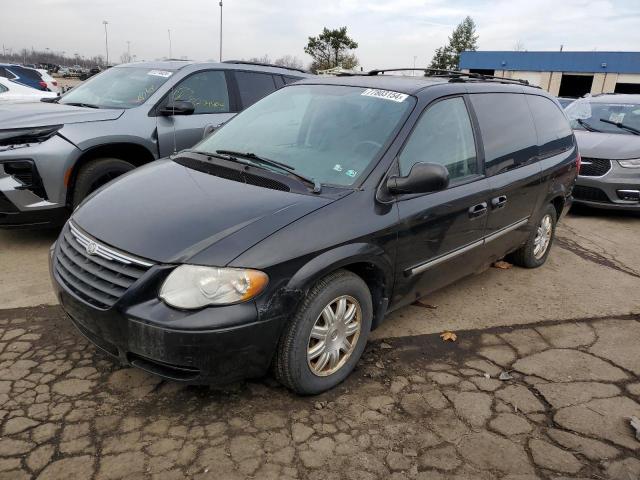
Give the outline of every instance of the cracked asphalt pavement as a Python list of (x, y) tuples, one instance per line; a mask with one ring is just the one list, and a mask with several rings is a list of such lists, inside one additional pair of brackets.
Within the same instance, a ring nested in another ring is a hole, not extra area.
[[(460, 282), (392, 315), (376, 333), (356, 371), (338, 388), (316, 397), (297, 397), (268, 378), (218, 388), (182, 386), (115, 363), (85, 341), (46, 296), (46, 246), (56, 235), (46, 233), (0, 232), (0, 456), (0, 479), (183, 479), (473, 479), (640, 479), (640, 443), (628, 418), (640, 415), (640, 259), (636, 248), (640, 225), (639, 217), (590, 213), (566, 217), (547, 265), (535, 271), (494, 269)], [(457, 331), (458, 342), (443, 342), (437, 334), (445, 329)]]

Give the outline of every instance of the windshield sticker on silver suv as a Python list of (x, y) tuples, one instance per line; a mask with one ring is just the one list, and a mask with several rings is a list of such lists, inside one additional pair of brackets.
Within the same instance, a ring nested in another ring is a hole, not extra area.
[(407, 94), (403, 94), (398, 92), (391, 91), (378, 89), (367, 89), (360, 95), (365, 96), (380, 98), (397, 102), (403, 102), (408, 96)]
[(165, 78), (167, 78), (171, 76), (173, 72), (161, 70), (152, 70), (148, 72), (148, 75), (157, 76)]

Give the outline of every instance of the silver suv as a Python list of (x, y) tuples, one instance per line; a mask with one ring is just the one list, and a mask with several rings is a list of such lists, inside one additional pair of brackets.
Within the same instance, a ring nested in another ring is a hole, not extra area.
[(582, 163), (576, 185), (573, 190), (574, 202), (597, 208), (631, 210), (640, 211), (640, 95), (624, 94), (605, 94), (578, 99), (566, 108), (565, 112), (571, 121), (582, 158)]
[(299, 70), (241, 62), (201, 63), (182, 61), (164, 61), (126, 64), (114, 67), (92, 78), (51, 103), (12, 104), (0, 108), (0, 227), (56, 225), (62, 222), (71, 210), (90, 193), (111, 180), (139, 166), (192, 146), (243, 109), (286, 84), (294, 82), (310, 75)]

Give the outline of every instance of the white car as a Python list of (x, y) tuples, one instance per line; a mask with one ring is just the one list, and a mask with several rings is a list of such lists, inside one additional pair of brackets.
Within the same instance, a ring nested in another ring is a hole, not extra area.
[(49, 74), (47, 70), (43, 69), (36, 69), (40, 74), (42, 78), (42, 79), (46, 84), (48, 89), (52, 92), (54, 92), (59, 93), (60, 89), (58, 85), (58, 82), (50, 75)]
[(44, 91), (18, 84), (0, 76), (0, 104), (13, 103), (36, 102), (40, 101), (43, 98), (54, 98), (59, 95), (55, 92)]

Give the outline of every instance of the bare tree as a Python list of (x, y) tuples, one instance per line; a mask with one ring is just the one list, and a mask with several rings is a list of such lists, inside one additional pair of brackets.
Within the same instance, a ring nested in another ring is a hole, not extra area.
[(251, 62), (267, 64), (272, 63), (268, 54), (266, 54), (261, 57), (252, 57), (247, 61)]
[(301, 69), (303, 68), (303, 63), (298, 57), (290, 55), (285, 55), (273, 61), (275, 65), (292, 68)]
[(120, 59), (121, 63), (131, 63), (133, 59), (132, 58), (131, 54), (127, 52), (123, 52), (120, 56)]
[(524, 44), (521, 40), (517, 40), (517, 41), (514, 45), (513, 49), (516, 51), (520, 52), (521, 51), (526, 51), (526, 49)]

